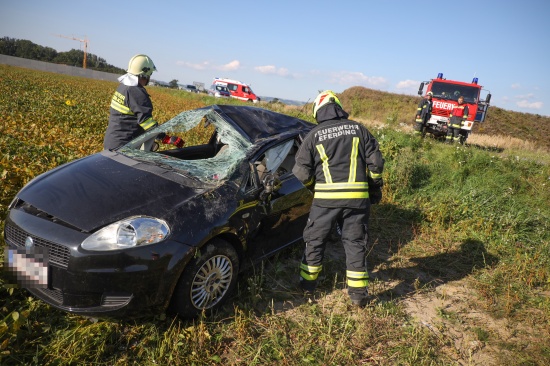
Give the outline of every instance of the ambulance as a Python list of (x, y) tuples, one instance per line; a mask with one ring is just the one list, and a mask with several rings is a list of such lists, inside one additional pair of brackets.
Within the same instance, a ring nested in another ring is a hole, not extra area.
[(213, 85), (221, 85), (226, 86), (231, 94), (231, 97), (244, 101), (256, 103), (260, 101), (260, 97), (257, 96), (252, 90), (249, 85), (236, 80), (229, 79), (225, 78), (215, 78), (213, 81)]

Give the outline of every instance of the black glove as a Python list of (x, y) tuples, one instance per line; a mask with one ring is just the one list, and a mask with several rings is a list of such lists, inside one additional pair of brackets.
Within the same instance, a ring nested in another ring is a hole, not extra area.
[(381, 201), (382, 197), (382, 193), (381, 189), (377, 187), (373, 187), (372, 189), (369, 189), (369, 195), (370, 203), (373, 204), (377, 204)]

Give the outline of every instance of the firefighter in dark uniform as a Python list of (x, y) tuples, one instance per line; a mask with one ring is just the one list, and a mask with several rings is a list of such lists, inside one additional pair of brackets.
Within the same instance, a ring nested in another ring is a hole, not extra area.
[(418, 105), (415, 122), (416, 122), (414, 129), (415, 135), (424, 135), (427, 122), (431, 117), (432, 107), (433, 101), (432, 103), (433, 92), (429, 91), (426, 96), (426, 97), (421, 100)]
[(451, 144), (453, 143), (460, 142), (460, 133), (461, 127), (466, 119), (468, 118), (469, 110), (468, 106), (464, 104), (464, 97), (461, 95), (458, 99), (458, 103), (451, 112), (450, 117), (449, 124), (446, 137), (446, 142)]
[(127, 72), (128, 73), (118, 78), (120, 83), (111, 100), (109, 122), (104, 139), (104, 148), (112, 150), (119, 147), (158, 124), (152, 119), (153, 106), (150, 97), (145, 88), (148, 83), (153, 72), (156, 68), (152, 60), (146, 55), (138, 54), (130, 59)]
[(322, 263), (326, 244), (337, 221), (341, 226), (342, 240), (346, 254), (346, 269), (348, 293), (354, 305), (364, 306), (368, 299), (368, 275), (366, 263), (367, 234), (370, 205), (378, 203), (382, 197), (381, 189), (383, 184), (382, 175), (384, 161), (377, 141), (362, 124), (349, 120), (337, 96), (331, 91), (324, 91), (318, 95), (313, 104), (313, 114), (318, 123), (305, 138), (296, 156), (296, 162), (292, 173), (309, 188), (314, 189), (314, 197), (307, 224), (303, 236), (306, 245), (300, 268), (300, 283), (305, 293), (311, 293), (316, 289), (318, 276), (322, 269)]

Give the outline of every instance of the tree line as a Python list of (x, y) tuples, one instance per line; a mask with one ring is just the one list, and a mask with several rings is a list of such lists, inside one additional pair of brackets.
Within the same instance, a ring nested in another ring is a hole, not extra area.
[[(0, 38), (0, 54), (17, 57), (47, 62), (78, 67), (83, 67), (84, 53), (82, 50), (72, 49), (67, 52), (57, 52), (55, 49), (38, 45), (28, 40), (23, 40), (6, 37)], [(117, 74), (123, 74), (127, 71), (109, 64), (104, 59), (93, 54), (87, 53), (86, 58), (87, 69), (112, 73)]]

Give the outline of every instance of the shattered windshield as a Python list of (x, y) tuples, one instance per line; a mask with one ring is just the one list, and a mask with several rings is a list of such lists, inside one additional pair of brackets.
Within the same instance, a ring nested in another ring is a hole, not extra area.
[[(147, 132), (120, 148), (117, 152), (136, 160), (155, 165), (172, 169), (184, 176), (194, 178), (206, 183), (216, 183), (226, 179), (234, 172), (245, 157), (252, 144), (241, 135), (211, 107), (183, 112), (165, 123)], [(183, 146), (174, 146), (173, 142), (179, 138), (184, 141)]]
[(434, 98), (444, 99), (457, 101), (459, 96), (464, 96), (464, 103), (477, 103), (479, 94), (479, 88), (474, 87), (465, 85), (460, 85), (445, 83), (433, 82), (431, 89), (433, 93)]

